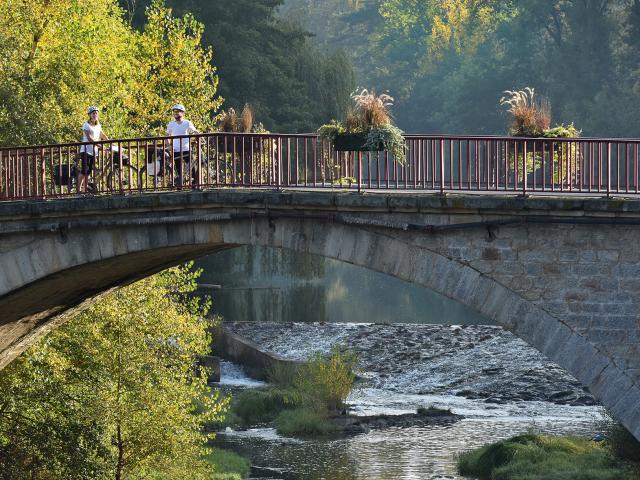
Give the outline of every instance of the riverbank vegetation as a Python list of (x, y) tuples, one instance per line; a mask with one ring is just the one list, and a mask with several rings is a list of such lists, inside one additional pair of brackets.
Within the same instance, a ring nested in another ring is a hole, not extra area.
[(354, 386), (357, 359), (353, 353), (337, 347), (327, 356), (316, 354), (300, 365), (283, 365), (272, 368), (269, 374), (270, 385), (265, 387), (243, 390), (232, 399), (230, 414), (226, 420), (210, 425), (214, 429), (228, 426), (243, 427), (258, 424), (272, 423), (280, 434), (291, 436), (320, 436), (339, 432), (339, 428), (330, 420), (344, 412), (346, 399)]
[(248, 477), (250, 472), (250, 463), (243, 457), (231, 451), (217, 448), (211, 450), (203, 457), (215, 470), (209, 480), (241, 480)]
[(597, 443), (588, 439), (569, 437), (556, 437), (533, 434), (526, 434), (492, 444), (461, 455), (458, 464), (459, 474), (485, 480), (636, 480), (640, 474), (640, 463), (633, 464), (615, 456), (606, 443)]
[(105, 295), (91, 307), (57, 329), (25, 352), (0, 373), (0, 479), (89, 478), (93, 479), (184, 478), (210, 480), (215, 470), (205, 457), (215, 460), (227, 458), (206, 448), (206, 442), (214, 435), (202, 433), (203, 423), (221, 420), (228, 403), (207, 388), (207, 369), (194, 367), (195, 358), (210, 351), (209, 322), (204, 320), (209, 303), (189, 295), (195, 290), (198, 273), (182, 267), (176, 267)]

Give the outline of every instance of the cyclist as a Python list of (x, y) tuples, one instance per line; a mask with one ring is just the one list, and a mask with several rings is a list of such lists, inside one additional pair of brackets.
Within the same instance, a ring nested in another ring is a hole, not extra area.
[[(175, 172), (175, 185), (180, 189), (183, 184), (183, 165), (185, 169), (185, 174), (189, 174), (191, 157), (190, 152), (190, 138), (173, 139), (173, 145)], [(185, 107), (181, 104), (177, 104), (172, 107), (172, 111), (174, 116), (174, 120), (170, 121), (167, 127), (166, 134), (172, 136), (184, 136), (199, 133), (193, 123), (185, 118)]]
[(108, 138), (104, 133), (101, 125), (99, 121), (99, 109), (95, 106), (90, 106), (87, 113), (89, 117), (87, 121), (82, 125), (83, 138), (82, 139), (83, 144), (80, 148), (80, 159), (78, 183), (78, 191), (86, 194), (87, 188), (87, 180), (93, 170), (95, 164), (95, 160), (100, 148), (96, 145), (91, 145), (86, 143), (108, 140)]

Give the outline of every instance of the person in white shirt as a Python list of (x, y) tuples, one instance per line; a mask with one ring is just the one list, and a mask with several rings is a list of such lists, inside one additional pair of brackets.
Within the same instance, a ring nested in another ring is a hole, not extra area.
[[(183, 168), (185, 174), (189, 174), (191, 157), (190, 152), (190, 138), (179, 138), (173, 140), (173, 154), (175, 170), (175, 183), (178, 188), (181, 188), (183, 184)], [(171, 108), (175, 119), (170, 121), (167, 127), (166, 134), (172, 136), (184, 136), (199, 133), (192, 122), (184, 118), (185, 114), (185, 107), (181, 104), (176, 104)], [(195, 176), (192, 171), (192, 180), (195, 184)]]
[(80, 166), (78, 181), (78, 192), (87, 192), (87, 179), (90, 176), (95, 164), (95, 159), (98, 154), (99, 146), (89, 144), (89, 142), (95, 142), (108, 139), (109, 138), (105, 135), (99, 122), (99, 109), (95, 106), (91, 106), (88, 110), (89, 119), (82, 126), (83, 137), (82, 140), (83, 144), (80, 148)]

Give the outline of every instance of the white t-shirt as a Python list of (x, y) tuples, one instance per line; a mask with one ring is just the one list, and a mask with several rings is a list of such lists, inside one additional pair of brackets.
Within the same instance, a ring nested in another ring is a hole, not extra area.
[[(173, 136), (189, 135), (197, 131), (197, 130), (192, 122), (188, 120), (183, 120), (179, 123), (173, 119), (168, 125), (166, 132), (168, 135)], [(174, 152), (179, 152), (181, 151), (186, 152), (190, 150), (190, 144), (189, 139), (185, 138), (183, 139), (177, 139), (173, 140), (173, 148)], [(182, 142), (182, 148), (180, 147)]]
[[(101, 139), (102, 129), (101, 124), (93, 125), (86, 121), (82, 126), (83, 135), (82, 142), (87, 142), (98, 141)], [(83, 145), (80, 148), (80, 152), (84, 152), (97, 157), (99, 150), (97, 146)], [(90, 130), (93, 140), (87, 137), (85, 130)]]

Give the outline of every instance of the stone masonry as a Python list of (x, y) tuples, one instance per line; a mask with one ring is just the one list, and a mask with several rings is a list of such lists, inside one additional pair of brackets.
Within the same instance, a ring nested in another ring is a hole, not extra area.
[(104, 197), (0, 204), (0, 369), (43, 335), (106, 292), (174, 264), (223, 249), (248, 244), (286, 248), (326, 256), (386, 273), (431, 289), (464, 304), (510, 330), (572, 373), (640, 439), (640, 366), (639, 343), (640, 247), (640, 200), (450, 196), (403, 194), (358, 194), (327, 192), (222, 191), (153, 194), (127, 197)]

